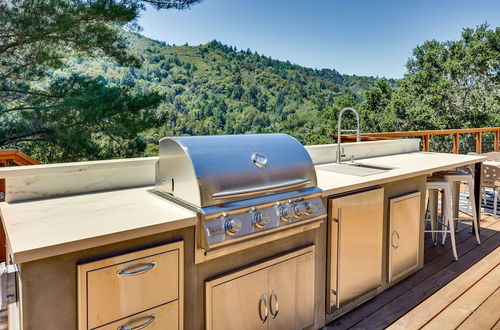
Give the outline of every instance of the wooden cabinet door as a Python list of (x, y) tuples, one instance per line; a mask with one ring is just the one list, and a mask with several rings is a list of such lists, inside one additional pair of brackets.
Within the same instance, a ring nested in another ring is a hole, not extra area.
[(310, 326), (314, 323), (314, 270), (315, 246), (311, 245), (291, 252), (213, 279), (207, 280), (205, 284), (205, 305), (206, 329), (210, 330), (247, 329), (281, 329), (288, 330), (301, 329)]
[(296, 319), (297, 282), (297, 258), (293, 258), (269, 267), (269, 288), (268, 292), (269, 302), (269, 330), (282, 330), (296, 329), (295, 321)]
[(314, 324), (314, 301), (315, 279), (315, 253), (312, 251), (299, 256), (297, 259), (297, 266), (298, 270), (297, 275), (297, 288), (296, 311), (296, 329), (303, 329)]
[(267, 320), (270, 316), (269, 309), (268, 287), (269, 275), (268, 269), (262, 269), (244, 276), (222, 283), (212, 288), (211, 319), (211, 329), (219, 330), (267, 329), (268, 325)]
[(410, 194), (390, 199), (389, 235), (388, 238), (389, 249), (388, 268), (388, 280), (390, 283), (397, 280), (418, 268), (419, 258), (420, 224), (423, 219), (420, 219), (420, 201), (421, 197), (420, 192), (415, 192)]

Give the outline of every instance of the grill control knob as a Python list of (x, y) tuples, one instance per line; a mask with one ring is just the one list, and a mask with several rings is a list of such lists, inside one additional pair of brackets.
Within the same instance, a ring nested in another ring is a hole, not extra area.
[(315, 211), (314, 207), (308, 202), (304, 202), (303, 204), (305, 208), (305, 211), (307, 215), (312, 215)]
[(294, 203), (293, 208), (294, 214), (296, 218), (299, 218), (303, 216), (304, 214), (300, 208), (299, 205), (295, 204)]
[(254, 215), (253, 222), (256, 227), (260, 228), (264, 228), (268, 224), (270, 220), (270, 216), (266, 216), (264, 215), (260, 212), (255, 212)]
[(281, 207), (280, 206), (279, 211), (280, 220), (286, 222), (290, 221), (292, 219), (292, 215), (290, 215), (288, 207)]
[(226, 220), (225, 225), (225, 230), (228, 235), (233, 235), (237, 234), (240, 231), (242, 227), (242, 223), (241, 221), (237, 219), (230, 218)]

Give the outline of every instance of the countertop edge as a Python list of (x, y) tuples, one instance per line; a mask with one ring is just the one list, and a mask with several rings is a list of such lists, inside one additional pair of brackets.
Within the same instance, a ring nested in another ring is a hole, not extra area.
[(353, 190), (366, 188), (371, 186), (378, 185), (390, 182), (407, 179), (412, 177), (431, 174), (439, 171), (453, 169), (457, 167), (479, 163), (487, 159), (487, 157), (482, 157), (477, 159), (464, 161), (451, 164), (426, 169), (417, 171), (412, 171), (407, 173), (397, 174), (387, 177), (372, 180), (361, 183), (357, 183), (349, 186), (344, 186), (342, 187), (323, 190), (322, 197), (327, 197), (331, 195), (336, 194), (342, 193)]
[(129, 240), (153, 235), (161, 233), (185, 228), (197, 225), (197, 216), (195, 216), (177, 220), (144, 227), (130, 229), (125, 231), (88, 238), (39, 248), (30, 250), (18, 251), (13, 250), (11, 254), (14, 263), (19, 264), (47, 258), (79, 251)]

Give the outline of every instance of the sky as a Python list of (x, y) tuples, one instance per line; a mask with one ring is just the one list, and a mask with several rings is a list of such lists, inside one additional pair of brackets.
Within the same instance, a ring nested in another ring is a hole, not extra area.
[(398, 0), (260, 0), (205, 0), (187, 10), (156, 10), (149, 7), (138, 20), (143, 29), (141, 34), (154, 39), (177, 45), (200, 45), (215, 39), (225, 44), (245, 50), (250, 49), (279, 60), (286, 60), (306, 67), (335, 69), (341, 73), (396, 78), (402, 77), (406, 71), (405, 65), (414, 47), (428, 40), (458, 40), (464, 27), (475, 27), (486, 22), (493, 28), (500, 26), (500, 1), (486, 0)]

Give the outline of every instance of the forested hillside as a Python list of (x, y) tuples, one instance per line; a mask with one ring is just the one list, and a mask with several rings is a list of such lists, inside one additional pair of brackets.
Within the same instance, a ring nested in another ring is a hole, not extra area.
[(342, 75), (336, 71), (328, 69), (316, 70), (273, 59), (250, 51), (239, 50), (216, 41), (199, 46), (174, 46), (130, 34), (130, 51), (140, 59), (141, 68), (120, 67), (107, 60), (79, 61), (64, 71), (77, 70), (94, 77), (103, 76), (109, 84), (133, 86), (138, 93), (155, 91), (162, 96), (162, 101), (157, 110), (153, 127), (144, 134), (149, 145), (149, 153), (154, 152), (159, 138), (170, 135), (242, 134), (248, 133), (283, 132), (293, 135), (304, 143), (316, 143), (321, 132), (322, 111), (333, 104), (335, 99), (341, 95), (351, 95), (354, 100), (361, 101), (365, 91), (374, 86), (376, 78)]
[[(199, 46), (174, 46), (151, 40), (130, 32), (144, 7), (144, 0), (117, 1), (111, 0), (94, 0), (82, 2), (78, 0), (17, 0), (0, 4), (0, 62), (0, 149), (10, 148), (19, 149), (44, 163), (157, 155), (158, 138), (171, 135), (228, 134), (282, 132), (290, 134), (306, 144), (331, 143), (336, 130), (338, 114), (343, 107), (355, 107), (360, 111), (362, 132), (395, 131), (500, 126), (500, 27), (490, 28), (487, 24), (464, 29), (459, 40), (440, 41), (431, 40), (415, 46), (406, 64), (407, 71), (402, 79), (392, 80), (343, 75), (332, 69), (315, 70), (277, 60), (246, 50), (238, 50), (215, 41)], [(185, 9), (199, 0), (157, 1), (158, 9)], [(432, 150), (444, 151), (451, 146), (451, 137), (433, 138)], [(464, 137), (461, 141), (461, 152), (470, 151), (471, 141)], [(491, 146), (491, 135), (485, 134), (484, 143)], [(352, 118), (346, 118), (345, 125), (353, 125)]]

